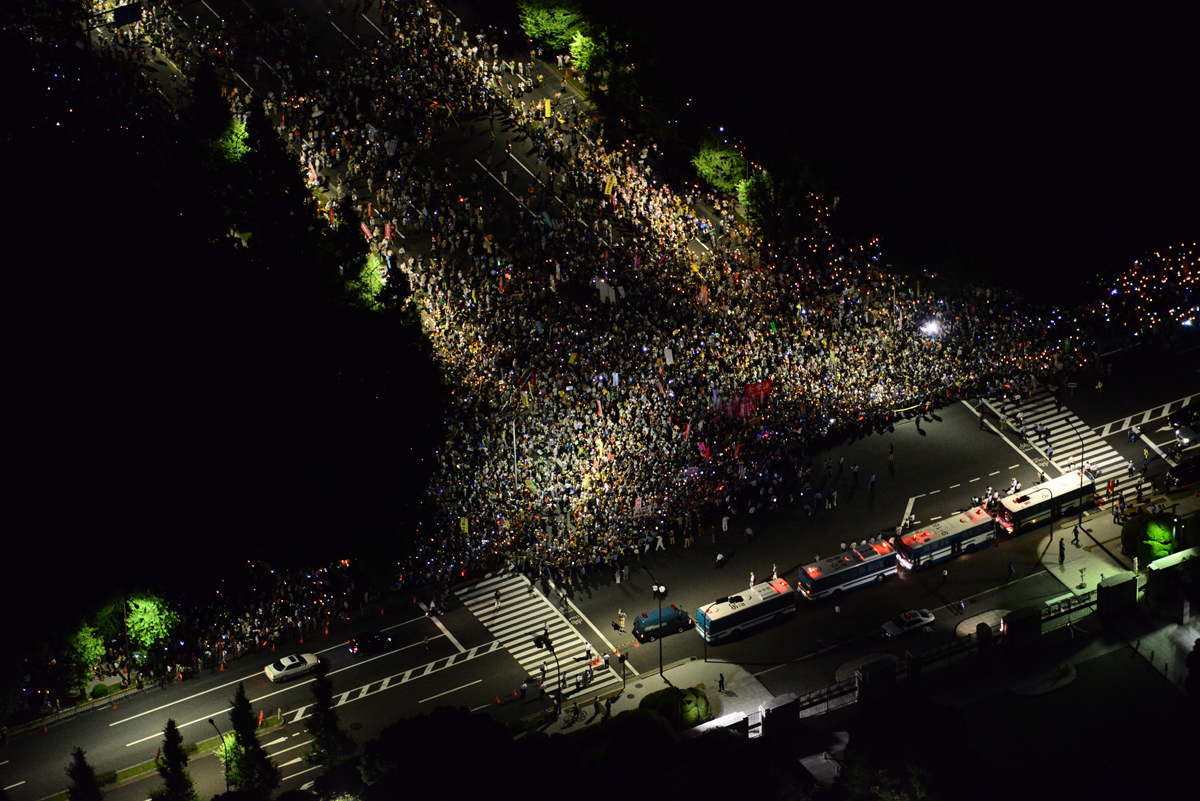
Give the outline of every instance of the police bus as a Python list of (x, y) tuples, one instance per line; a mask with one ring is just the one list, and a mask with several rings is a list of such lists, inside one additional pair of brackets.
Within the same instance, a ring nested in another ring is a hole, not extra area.
[(756, 585), (735, 595), (719, 599), (698, 609), (695, 618), (697, 632), (708, 642), (716, 641), (736, 632), (744, 630), (768, 621), (781, 618), (794, 612), (796, 593), (786, 580), (777, 578)]
[(799, 575), (799, 591), (809, 600), (819, 599), (874, 582), (881, 582), (884, 578), (897, 572), (897, 552), (889, 541), (881, 540), (875, 543), (864, 542), (853, 548), (831, 557), (826, 558), (802, 568)]
[(964, 551), (969, 552), (995, 539), (995, 520), (983, 507), (974, 507), (949, 518), (940, 520), (900, 537), (896, 544), (899, 564), (908, 569), (915, 569), (955, 557)]
[(1079, 471), (1073, 471), (1062, 476), (1039, 484), (1019, 493), (1001, 498), (996, 514), (996, 521), (1006, 532), (1011, 533), (1043, 524), (1070, 511), (1081, 509), (1091, 504), (1094, 493), (1094, 480)]

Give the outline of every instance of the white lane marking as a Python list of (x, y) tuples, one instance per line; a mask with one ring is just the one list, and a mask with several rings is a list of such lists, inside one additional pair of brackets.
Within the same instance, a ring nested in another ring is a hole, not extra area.
[[(110, 728), (168, 708), (177, 704), (192, 700), (206, 694), (220, 690), (240, 683), (247, 679), (262, 673), (261, 669), (246, 676), (209, 689), (137, 714), (109, 724)], [(329, 675), (334, 675), (348, 669), (379, 659), (388, 655), (424, 644), (423, 642), (410, 644), (399, 649), (395, 649), (370, 658), (358, 661), (349, 666), (330, 672)], [(324, 653), (346, 646), (339, 644), (326, 648), (316, 653)]]
[[(445, 669), (446, 665), (436, 671), (431, 669), (432, 665), (445, 660), (439, 659), (425, 666), (426, 670), (422, 674), (412, 675), (416, 669), (407, 671), (401, 674), (404, 678), (397, 686), (415, 678)], [(494, 640), (489, 646), (480, 646), (478, 653), (460, 660), (459, 665), (473, 658), (485, 656), (497, 650), (500, 646), (499, 640)], [(205, 723), (210, 718), (215, 717), (228, 711), (226, 708), (222, 710), (210, 713), (198, 718), (178, 725), (180, 729), (198, 723)], [(161, 739), (162, 734), (159, 732), (150, 736), (125, 744), (129, 747), (153, 740)], [(255, 704), (286, 691), (284, 688), (266, 695), (251, 699), (251, 704)], [(349, 669), (350, 667), (332, 671), (327, 675), (333, 675)], [(299, 684), (290, 685), (293, 687), (303, 686), (314, 681), (310, 680)], [(290, 710), (287, 714), (291, 714)]]
[(930, 518), (930, 522), (933, 522), (942, 519), (942, 516), (934, 516)]
[(297, 764), (301, 763), (303, 761), (302, 757), (297, 757), (289, 761), (278, 766), (281, 770), (284, 767), (288, 767)]
[(1019, 464), (1015, 464), (1008, 467), (1007, 469), (1012, 470), (1019, 468)]
[[(436, 615), (431, 618), (433, 623), (437, 626), (454, 646), (455, 646), (459, 653), (464, 653), (468, 650), (453, 636)], [(429, 611), (423, 602), (419, 602), (420, 607), (427, 612)]]
[(975, 477), (977, 478), (970, 479), (968, 483), (973, 483), (979, 481), (980, 479), (979, 477)]
[(952, 489), (957, 488), (961, 486), (961, 483), (959, 484), (952, 485), (948, 488)]
[(222, 21), (224, 20), (220, 16), (205, 0), (201, 0), (202, 4), (212, 13), (217, 17), (217, 19)]
[(460, 686), (421, 700), (419, 703), (422, 704), (428, 701), (433, 700), (465, 688), (482, 682), (482, 678)]
[(5, 787), (2, 789), (6, 791), (21, 786), (27, 782), (24, 780), (16, 783)]
[(253, 91), (253, 87), (234, 69), (233, 73), (247, 88)]
[(940, 490), (933, 490), (928, 493), (929, 495), (936, 494), (940, 493)]
[(374, 28), (382, 35), (386, 37), (385, 32), (378, 27), (364, 12), (361, 16)]
[(330, 21), (330, 24), (345, 38), (353, 45), (356, 43), (338, 26), (334, 22)]
[(323, 769), (322, 766), (314, 766), (304, 770), (286, 777), (283, 777), (282, 781), (287, 781), (317, 770)]
[[(595, 633), (607, 646), (610, 652), (614, 653), (618, 653), (617, 649), (608, 639), (580, 609), (568, 598), (567, 603), (574, 611)], [(639, 673), (632, 665), (627, 662), (626, 669), (630, 670), (636, 677)], [(550, 586), (554, 586), (552, 581)]]
[(994, 471), (990, 473), (989, 472), (989, 477), (992, 476), (999, 475), (997, 474), (1001, 471)]

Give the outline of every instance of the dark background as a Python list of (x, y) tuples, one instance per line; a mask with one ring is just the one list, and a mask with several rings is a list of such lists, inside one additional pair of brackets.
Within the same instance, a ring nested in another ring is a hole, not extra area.
[[(1195, 195), (1200, 163), (1195, 141), (1200, 54), (1191, 40), (1200, 18), (1197, 4), (1178, 2), (886, 2), (870, 0), (821, 0), (817, 2), (581, 2), (590, 11), (624, 32), (641, 72), (645, 110), (627, 107), (628, 114), (669, 119), (679, 136), (673, 156), (689, 157), (706, 128), (746, 145), (750, 159), (774, 171), (800, 174), (825, 195), (841, 198), (832, 226), (859, 239), (880, 238), (885, 261), (911, 274), (933, 273), (1025, 289), (1027, 296), (1067, 303), (1079, 301), (1082, 282), (1111, 277), (1145, 254), (1196, 238)], [(478, 0), (451, 0), (459, 13), (516, 31), (515, 7)]]

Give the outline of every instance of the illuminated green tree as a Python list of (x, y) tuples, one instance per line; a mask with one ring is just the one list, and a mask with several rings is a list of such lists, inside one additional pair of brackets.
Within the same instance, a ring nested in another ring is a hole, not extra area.
[(737, 149), (730, 145), (711, 140), (701, 145), (699, 153), (691, 160), (700, 177), (718, 191), (732, 193), (738, 190), (739, 182), (743, 180), (746, 164), (745, 159)]
[(148, 593), (142, 593), (130, 597), (127, 602), (126, 626), (131, 647), (148, 655), (155, 654), (160, 646), (167, 641), (178, 622), (178, 615), (170, 609), (161, 597)]
[(95, 627), (83, 624), (69, 642), (64, 655), (68, 671), (67, 680), (72, 690), (83, 690), (92, 674), (92, 669), (105, 655), (105, 646)]
[(1138, 515), (1123, 525), (1121, 532), (1122, 549), (1127, 554), (1136, 555), (1140, 565), (1145, 565), (1154, 560), (1172, 554), (1174, 518), (1170, 515)]
[(67, 794), (69, 801), (100, 801), (104, 795), (94, 769), (86, 760), (86, 755), (83, 749), (77, 746), (72, 752), (72, 760), (65, 770), (69, 779)]
[(169, 719), (164, 730), (161, 758), (155, 769), (164, 781), (163, 787), (151, 791), (150, 796), (153, 801), (198, 801), (199, 797), (188, 768), (188, 756), (183, 744), (183, 739), (174, 720)]
[(519, 0), (518, 5), (518, 15), (522, 29), (530, 38), (543, 42), (558, 50), (562, 50), (570, 45), (578, 30), (586, 24), (576, 3), (569, 0)]
[(239, 683), (230, 707), (229, 718), (234, 733), (233, 740), (222, 751), (222, 759), (228, 763), (230, 785), (238, 789), (267, 799), (281, 783), (281, 772), (271, 761), (256, 736), (257, 725), (250, 702), (245, 692), (243, 684)]
[(572, 60), (589, 80), (598, 67), (601, 54), (601, 48), (595, 37), (581, 30), (576, 30), (569, 42), (569, 50)]

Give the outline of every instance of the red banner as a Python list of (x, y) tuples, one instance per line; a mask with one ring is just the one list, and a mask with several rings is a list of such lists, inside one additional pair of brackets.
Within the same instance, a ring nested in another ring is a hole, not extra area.
[(372, 238), (372, 234), (370, 230), (365, 223), (359, 223), (364, 233), (367, 238)]
[(773, 385), (773, 380), (766, 380), (746, 385), (744, 389), (744, 397), (750, 399), (755, 404), (768, 394)]

